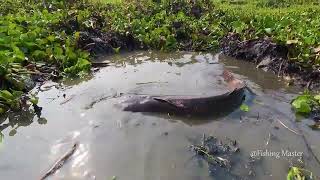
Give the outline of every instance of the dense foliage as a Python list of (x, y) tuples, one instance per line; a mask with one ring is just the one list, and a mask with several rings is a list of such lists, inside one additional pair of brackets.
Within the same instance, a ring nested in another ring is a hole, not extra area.
[(190, 0), (158, 1), (125, 1), (115, 4), (100, 3), (96, 1), (76, 0), (41, 0), (35, 1), (13, 0), (4, 0), (0, 5), (0, 93), (8, 96), (0, 96), (0, 113), (5, 111), (14, 104), (19, 107), (22, 92), (27, 92), (32, 86), (32, 79), (37, 81), (64, 76), (78, 76), (89, 71), (91, 66), (90, 59), (98, 49), (108, 52), (117, 52), (128, 49), (147, 48), (162, 50), (181, 50), (214, 51), (218, 50), (220, 40), (229, 33), (239, 33), (242, 40), (270, 37), (275, 42), (289, 46), (288, 58), (304, 67), (311, 68), (318, 68), (320, 60), (320, 35), (319, 31), (320, 23), (320, 8), (313, 5), (292, 6), (286, 5), (281, 8), (274, 8), (273, 1), (253, 1), (256, 3), (235, 3), (207, 0), (194, 1)]
[(88, 60), (89, 54), (76, 48), (76, 43), (79, 33), (75, 32), (67, 35), (65, 31), (55, 30), (55, 26), (59, 26), (68, 12), (68, 8), (66, 8), (64, 3), (60, 2), (54, 2), (51, 5), (53, 9), (43, 7), (40, 3), (35, 2), (15, 1), (5, 1), (0, 6), (0, 76), (0, 113), (5, 111), (9, 107), (12, 109), (20, 109), (22, 105), (21, 99), (23, 92), (27, 92), (32, 86), (32, 81), (31, 76), (40, 76), (50, 78), (54, 76), (59, 76), (60, 71), (70, 75), (77, 75), (82, 72), (90, 70), (90, 64)]

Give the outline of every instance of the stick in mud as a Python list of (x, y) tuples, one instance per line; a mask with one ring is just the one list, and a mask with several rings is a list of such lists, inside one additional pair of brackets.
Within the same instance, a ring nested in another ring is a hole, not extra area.
[(55, 173), (55, 172), (61, 168), (74, 153), (76, 150), (78, 146), (78, 143), (75, 143), (71, 149), (71, 150), (66, 153), (57, 161), (56, 162), (45, 174), (45, 175), (40, 178), (40, 180), (44, 180)]

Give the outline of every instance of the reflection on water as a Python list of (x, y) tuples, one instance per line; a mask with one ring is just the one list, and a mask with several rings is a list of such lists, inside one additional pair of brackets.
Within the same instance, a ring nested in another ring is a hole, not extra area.
[[(110, 179), (115, 175), (117, 179), (158, 180), (174, 179), (181, 180), (191, 180), (232, 179), (232, 175), (239, 175), (253, 179), (285, 179), (288, 168), (292, 164), (297, 165), (297, 158), (291, 157), (282, 157), (278, 159), (271, 157), (263, 157), (250, 167), (246, 166), (252, 151), (268, 149), (274, 151), (285, 149), (304, 152), (303, 164), (317, 175), (319, 167), (310, 154), (302, 138), (283, 127), (278, 120), (293, 129), (300, 128), (306, 133), (308, 141), (313, 150), (320, 155), (320, 150), (317, 146), (319, 134), (313, 131), (308, 130), (305, 123), (296, 124), (288, 102), (295, 91), (289, 88), (277, 77), (249, 67), (254, 66), (241, 61), (235, 61), (221, 56), (204, 53), (179, 52), (170, 54), (159, 52), (137, 52), (107, 57), (101, 60), (111, 62), (111, 66), (102, 68), (90, 78), (84, 81), (77, 80), (65, 81), (61, 87), (55, 87), (39, 93), (39, 106), (43, 107), (41, 118), (46, 118), (47, 122), (43, 119), (38, 119), (34, 113), (9, 116), (1, 120), (1, 131), (4, 135), (5, 139), (0, 150), (0, 179), (39, 179), (54, 163), (58, 159), (71, 148), (74, 143), (79, 143), (78, 149), (65, 165), (54, 175), (50, 179)], [(117, 95), (121, 93), (127, 94), (184, 95), (216, 95), (225, 92), (225, 86), (219, 77), (224, 68), (230, 69), (239, 77), (244, 79), (257, 95), (254, 99), (249, 97), (246, 103), (250, 105), (250, 111), (246, 113), (236, 110), (227, 116), (221, 117), (209, 117), (205, 120), (193, 118), (186, 118), (168, 115), (161, 115), (124, 112), (117, 107), (121, 98)], [(203, 133), (222, 139), (226, 137), (236, 140), (240, 147), (240, 155), (233, 160), (233, 167), (229, 173), (222, 170), (217, 173), (210, 173), (208, 165), (204, 160), (194, 157), (194, 153), (190, 151), (189, 145), (201, 142), (201, 138)], [(13, 137), (8, 135), (16, 133)], [(17, 132), (11, 132), (14, 128)]]
[(32, 109), (24, 109), (19, 112), (12, 112), (8, 113), (1, 117), (0, 118), (0, 132), (2, 135), (2, 131), (6, 130), (9, 131), (9, 136), (13, 136), (17, 133), (19, 128), (22, 127), (26, 127), (30, 125), (35, 121), (40, 125), (46, 124), (47, 122), (47, 120), (43, 117), (40, 116), (42, 115), (36, 112)]

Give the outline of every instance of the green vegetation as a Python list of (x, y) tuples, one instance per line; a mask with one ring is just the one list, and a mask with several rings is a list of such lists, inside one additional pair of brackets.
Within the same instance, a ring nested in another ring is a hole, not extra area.
[(240, 107), (240, 110), (244, 112), (249, 112), (250, 109), (248, 105), (244, 104), (243, 103)]
[[(293, 108), (298, 114), (307, 116), (313, 113), (313, 114), (318, 115), (320, 111), (320, 94), (313, 94), (308, 91), (306, 91), (301, 95), (297, 96), (291, 103)], [(319, 123), (318, 118), (316, 115), (315, 120), (315, 122), (312, 126), (311, 124), (310, 127), (311, 128), (314, 130), (320, 130), (320, 121)]]
[(299, 113), (307, 114), (311, 113), (312, 110), (320, 108), (318, 107), (320, 104), (320, 95), (313, 95), (306, 91), (301, 95), (297, 97), (292, 101), (292, 105), (298, 114)]
[(310, 180), (314, 179), (313, 173), (308, 170), (302, 168), (296, 167), (291, 167), (287, 175), (287, 180)]
[(287, 8), (272, 8), (260, 7), (251, 3), (252, 4), (240, 5), (221, 4), (217, 6), (226, 14), (224, 16), (227, 27), (235, 32), (240, 34), (243, 40), (247, 40), (266, 36), (271, 37), (274, 42), (285, 45), (290, 47), (288, 57), (292, 60), (305, 66), (311, 67), (312, 66), (318, 66), (320, 62), (319, 56), (320, 50), (320, 36), (319, 31), (320, 19), (314, 17), (319, 17), (320, 11), (320, 7), (315, 5), (294, 6)]
[[(66, 8), (64, 3), (60, 2), (52, 2), (56, 10), (52, 11), (42, 7), (41, 3), (33, 3), (22, 1), (5, 1), (0, 6), (0, 89), (0, 114), (9, 109), (20, 109), (22, 105), (21, 99), (23, 92), (27, 92), (30, 87), (28, 87), (28, 81), (31, 81), (31, 75), (38, 75), (51, 77), (58, 74), (53, 74), (55, 69), (68, 75), (78, 75), (84, 72), (88, 72), (90, 68), (90, 64), (88, 60), (89, 54), (77, 48), (76, 44), (79, 33), (75, 32), (68, 34), (64, 31), (60, 31), (59, 26), (68, 12), (69, 8)], [(52, 67), (51, 72), (49, 67)]]
[[(320, 8), (316, 5), (316, 1), (311, 1), (306, 5), (291, 4), (284, 0), (277, 4), (272, 0), (242, 1), (215, 1), (209, 0), (193, 1), (189, 0), (161, 1), (146, 1), (82, 0), (41, 0), (35, 1), (11, 0), (4, 0), (0, 5), (0, 80), (1, 94), (6, 95), (0, 97), (0, 113), (22, 105), (23, 92), (27, 92), (32, 86), (29, 82), (40, 77), (44, 80), (65, 76), (80, 76), (88, 72), (91, 66), (90, 59), (93, 55), (92, 50), (98, 49), (98, 43), (90, 40), (95, 39), (104, 41), (103, 45), (109, 48), (111, 52), (116, 53), (129, 48), (129, 44), (134, 44), (135, 49), (139, 48), (148, 49), (155, 49), (167, 51), (178, 50), (215, 51), (219, 49), (220, 40), (229, 33), (237, 33), (241, 36), (241, 40), (246, 40), (269, 37), (275, 42), (289, 47), (288, 58), (304, 68), (318, 68), (320, 61), (320, 35), (319, 31), (320, 23)], [(86, 49), (93, 44), (93, 48)]]

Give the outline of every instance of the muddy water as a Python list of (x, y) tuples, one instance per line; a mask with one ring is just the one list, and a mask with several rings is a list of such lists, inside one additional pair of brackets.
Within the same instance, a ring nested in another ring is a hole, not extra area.
[[(308, 169), (319, 175), (319, 166), (308, 150), (304, 139), (286, 128), (282, 124), (298, 132), (303, 132), (309, 145), (318, 157), (320, 154), (320, 149), (318, 145), (319, 135), (317, 131), (310, 131), (307, 127), (309, 120), (305, 120), (300, 123), (295, 123), (295, 116), (292, 112), (288, 103), (297, 90), (286, 87), (286, 83), (274, 76), (255, 69), (253, 65), (226, 58), (218, 55), (180, 52), (168, 54), (156, 52), (138, 52), (103, 58), (102, 60), (111, 62), (112, 66), (100, 69), (91, 77), (83, 81), (75, 80), (58, 84), (49, 83), (41, 88), (39, 105), (43, 107), (41, 119), (24, 114), (22, 123), (16, 124), (13, 117), (2, 122), (11, 126), (2, 126), (4, 138), (0, 148), (0, 179), (39, 179), (54, 163), (59, 158), (72, 147), (74, 143), (79, 143), (78, 149), (69, 161), (54, 175), (48, 179), (111, 179), (115, 176), (120, 180), (134, 179), (141, 180), (169, 180), (174, 179), (181, 180), (240, 179), (285, 179), (289, 165), (304, 165)], [(238, 77), (243, 78), (256, 94), (256, 97), (248, 92), (246, 102), (250, 107), (250, 111), (245, 113), (238, 110), (223, 117), (210, 117), (205, 120), (192, 117), (183, 118), (173, 116), (124, 112), (117, 107), (122, 97), (116, 97), (115, 94), (200, 95), (216, 95), (225, 92), (225, 87), (220, 76), (224, 68), (231, 70)], [(232, 160), (232, 167), (230, 172), (221, 170), (216, 171), (205, 162), (194, 155), (189, 146), (195, 143), (200, 143), (203, 133), (223, 139), (227, 137), (236, 140), (240, 147), (240, 151)], [(258, 150), (279, 153), (279, 157), (275, 154), (268, 157), (260, 157), (250, 158), (251, 153)], [(281, 150), (303, 152), (302, 158), (283, 156)]]

